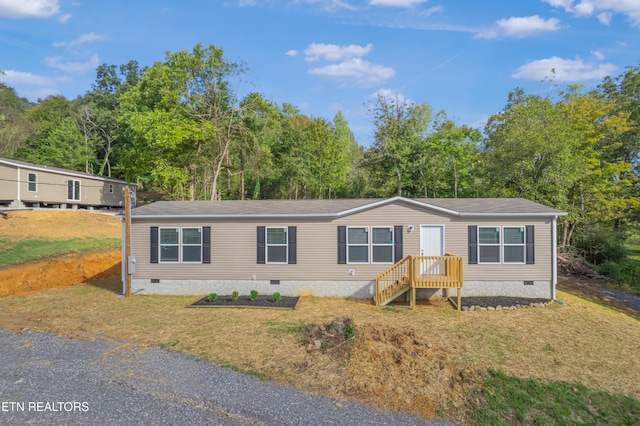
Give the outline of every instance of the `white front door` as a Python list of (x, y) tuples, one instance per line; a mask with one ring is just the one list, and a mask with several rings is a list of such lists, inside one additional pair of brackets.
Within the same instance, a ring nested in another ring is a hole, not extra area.
[[(420, 225), (420, 256), (444, 256), (444, 227), (441, 225)], [(430, 260), (422, 260), (420, 263), (420, 270), (422, 275), (429, 274), (444, 274), (444, 261)]]

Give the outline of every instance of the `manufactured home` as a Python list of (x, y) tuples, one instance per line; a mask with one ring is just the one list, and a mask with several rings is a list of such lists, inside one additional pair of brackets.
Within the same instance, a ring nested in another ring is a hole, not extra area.
[(104, 209), (124, 209), (124, 189), (127, 185), (132, 189), (133, 197), (135, 201), (135, 185), (128, 184), (123, 180), (63, 169), (33, 164), (21, 161), (0, 158), (0, 207), (18, 208), (37, 207)]
[(134, 291), (151, 294), (230, 294), (235, 291), (246, 295), (253, 289), (262, 294), (336, 296), (373, 299), (379, 304), (384, 304), (410, 289), (420, 297), (427, 297), (454, 288), (464, 296), (511, 296), (554, 299), (556, 280), (556, 221), (564, 212), (523, 199), (413, 199), (395, 197), (387, 199), (267, 200), (239, 201), (161, 201), (133, 209), (131, 213), (131, 281)]

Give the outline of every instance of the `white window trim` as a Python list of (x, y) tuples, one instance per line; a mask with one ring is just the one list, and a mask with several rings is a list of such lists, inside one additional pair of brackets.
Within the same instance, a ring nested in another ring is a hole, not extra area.
[[(38, 192), (38, 177), (37, 173), (33, 172), (28, 172), (27, 175), (27, 191), (30, 192), (35, 193), (33, 192)], [(33, 190), (33, 191), (29, 189), (31, 183), (35, 183), (35, 190)], [(35, 176), (35, 181), (33, 182), (31, 182), (29, 178), (31, 175)]]
[[(82, 190), (81, 185), (81, 181), (76, 179), (68, 179), (67, 182), (67, 201), (81, 201), (81, 192)], [(73, 189), (73, 194), (74, 198), (69, 198), (68, 184), (71, 182)], [(78, 190), (76, 194), (76, 191), (76, 181), (78, 184)]]
[[(191, 264), (203, 264), (202, 260), (203, 234), (202, 227), (181, 227), (179, 233), (180, 241), (179, 257), (180, 263)], [(185, 244), (183, 241), (183, 229), (195, 229), (199, 230), (200, 240), (200, 244)], [(187, 261), (183, 260), (183, 247), (200, 247), (200, 261)]]
[[(371, 264), (371, 255), (370, 244), (371, 240), (370, 231), (368, 226), (346, 226), (346, 254), (347, 264), (353, 264), (358, 265)], [(352, 246), (358, 247), (367, 246), (367, 255), (368, 257), (366, 262), (351, 262), (349, 254), (350, 252), (348, 248)], [(367, 237), (367, 243), (365, 244), (359, 243), (361, 244), (349, 244), (349, 229), (353, 228), (360, 229), (366, 229)]]
[[(526, 264), (526, 227), (517, 225), (515, 226), (503, 226), (502, 229), (502, 248), (501, 246), (502, 262), (503, 264), (514, 265), (521, 265)], [(504, 234), (505, 236), (504, 229), (507, 228), (518, 228), (522, 230), (523, 236), (523, 243), (513, 244), (508, 244), (504, 243)], [(523, 261), (521, 262), (507, 262), (504, 252), (505, 247), (522, 247)]]
[[(478, 264), (499, 265), (522, 265), (526, 264), (526, 226), (522, 225), (504, 225), (500, 226), (477, 226), (477, 254)], [(500, 233), (499, 244), (480, 244), (480, 228), (500, 228)], [(499, 262), (484, 262), (480, 260), (480, 246), (499, 246), (499, 252), (500, 258)], [(524, 243), (514, 244), (504, 244), (504, 228), (518, 228), (523, 229)], [(518, 247), (522, 246), (523, 256), (523, 262), (509, 262), (505, 261), (504, 247)]]
[[(288, 264), (289, 244), (288, 226), (279, 226), (275, 227), (265, 227), (265, 264)], [(286, 239), (286, 244), (270, 244), (268, 241), (268, 229), (280, 229), (284, 230), (285, 235)], [(269, 261), (269, 246), (278, 247), (286, 247), (285, 252), (285, 261)]]
[[(502, 242), (503, 235), (503, 231), (501, 226), (477, 226), (477, 254), (478, 264), (487, 264), (492, 265), (490, 264), (497, 265), (502, 264), (503, 257)], [(495, 243), (488, 244), (484, 243), (480, 243), (480, 228), (492, 228), (494, 229), (499, 228), (500, 235), (499, 236), (499, 240), (497, 244)], [(480, 250), (481, 246), (484, 247), (499, 247), (499, 257), (500, 257), (498, 262), (489, 262), (481, 261)]]
[[(180, 263), (181, 253), (180, 247), (181, 237), (180, 227), (158, 227), (158, 262), (161, 263), (172, 264), (176, 264)], [(162, 229), (178, 230), (178, 242), (175, 244), (162, 244)], [(177, 261), (172, 261), (162, 260), (162, 246), (169, 247), (178, 247), (178, 257)]]
[[(395, 226), (355, 226), (346, 226), (346, 256), (347, 264), (361, 265), (372, 264), (395, 264), (393, 257), (395, 241)], [(373, 262), (373, 246), (390, 246), (392, 250), (392, 257), (390, 262)], [(392, 240), (391, 244), (373, 243), (373, 228), (380, 228), (391, 229), (392, 235)], [(354, 262), (350, 261), (349, 250), (350, 246), (359, 247), (367, 246), (367, 255), (368, 257), (366, 262)], [(349, 243), (349, 228), (366, 229), (367, 235), (367, 243), (365, 244), (360, 243), (352, 244)]]
[[(395, 230), (394, 226), (370, 226), (370, 264), (394, 264), (394, 256), (395, 234)], [(391, 247), (391, 262), (373, 262), (373, 246), (387, 247)], [(391, 239), (392, 237), (391, 243), (373, 243), (373, 229), (376, 228), (391, 229)]]
[[(189, 226), (185, 227), (158, 227), (158, 263), (171, 264), (202, 264), (202, 249), (203, 245), (202, 232), (202, 227), (196, 227)], [(200, 244), (183, 244), (182, 239), (183, 229), (200, 229)], [(200, 261), (183, 261), (183, 247), (190, 247), (199, 246), (201, 254), (200, 257)], [(178, 244), (162, 244), (161, 240), (162, 230), (165, 229), (178, 230)], [(164, 246), (178, 247), (178, 261), (162, 261), (162, 247)]]

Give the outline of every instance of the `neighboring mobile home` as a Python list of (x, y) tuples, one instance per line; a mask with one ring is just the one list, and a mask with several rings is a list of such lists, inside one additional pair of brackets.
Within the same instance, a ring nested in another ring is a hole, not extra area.
[(402, 293), (396, 288), (387, 288), (385, 297), (376, 294), (376, 285), (386, 280), (391, 287), (399, 285), (410, 276), (430, 278), (421, 284), (423, 296), (429, 297), (441, 288), (462, 286), (462, 296), (490, 295), (555, 298), (556, 277), (556, 218), (566, 213), (523, 199), (411, 199), (396, 197), (387, 199), (360, 199), (158, 202), (133, 209), (131, 216), (132, 255), (136, 261), (132, 279), (134, 291), (156, 294), (231, 294), (234, 290), (247, 295), (253, 288), (262, 294), (341, 296), (360, 298), (375, 298), (378, 303), (383, 303)]
[(63, 169), (33, 164), (21, 161), (0, 158), (0, 206), (13, 208), (38, 207), (108, 209), (124, 209), (124, 186), (130, 186), (135, 197), (135, 185), (129, 185), (123, 180)]

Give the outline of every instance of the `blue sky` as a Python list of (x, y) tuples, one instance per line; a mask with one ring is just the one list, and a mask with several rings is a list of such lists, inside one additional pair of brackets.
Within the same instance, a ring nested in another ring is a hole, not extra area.
[(133, 59), (145, 66), (164, 59), (166, 51), (190, 50), (197, 42), (222, 48), (228, 60), (243, 61), (250, 70), (241, 83), (240, 92), (258, 91), (276, 103), (293, 103), (305, 114), (330, 120), (341, 110), (360, 144), (369, 145), (374, 137), (370, 108), (377, 93), (430, 104), (435, 111), (443, 109), (458, 123), (482, 128), (487, 118), (504, 107), (509, 92), (520, 86), (530, 93), (547, 94), (552, 85), (541, 82), (555, 70), (555, 80), (559, 85), (580, 84), (594, 88), (606, 75), (617, 76), (628, 66), (640, 66), (640, 0), (437, 0), (311, 0), (135, 1), (0, 0), (0, 80), (31, 101), (57, 93), (72, 99), (88, 91), (95, 79), (95, 68), (102, 63), (120, 65)]

